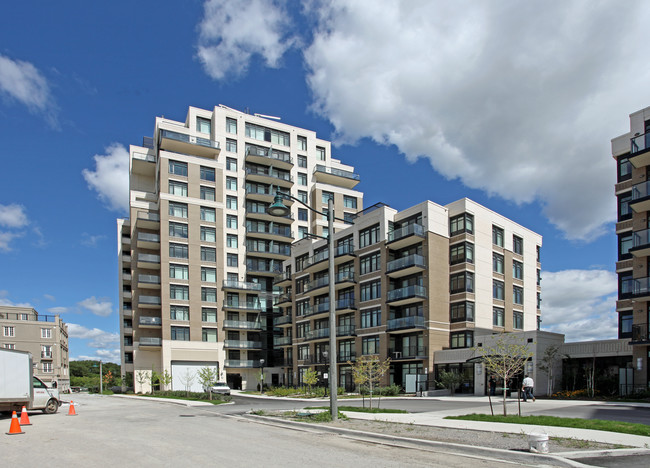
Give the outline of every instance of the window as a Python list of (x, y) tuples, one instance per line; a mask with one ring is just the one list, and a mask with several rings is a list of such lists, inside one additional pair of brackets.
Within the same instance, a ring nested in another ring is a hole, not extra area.
[(450, 247), (450, 264), (452, 265), (465, 262), (469, 263), (473, 263), (473, 244), (468, 242), (464, 242), (459, 244), (456, 244)]
[(200, 239), (201, 241), (210, 242), (216, 242), (216, 232), (215, 228), (204, 226), (200, 226)]
[(473, 272), (462, 272), (450, 276), (450, 293), (453, 294), (464, 292), (474, 292), (474, 276)]
[(466, 301), (455, 303), (450, 304), (450, 322), (454, 323), (457, 322), (474, 322), (474, 302)]
[(180, 244), (170, 243), (169, 246), (169, 256), (173, 258), (179, 258), (188, 259), (188, 246), (184, 244)]
[(362, 337), (362, 355), (370, 355), (379, 354), (380, 348), (380, 341), (379, 336), (373, 336), (369, 337)]
[(297, 136), (298, 146), (298, 148), (296, 149), (303, 151), (307, 151), (307, 138), (303, 136)]
[(215, 189), (211, 187), (200, 186), (200, 198), (204, 200), (215, 201)]
[(6, 337), (15, 337), (15, 327), (13, 326), (3, 326), (3, 336)]
[(514, 253), (519, 255), (523, 255), (523, 240), (522, 238), (515, 235), (513, 235), (513, 251)]
[(325, 161), (326, 159), (326, 152), (325, 148), (321, 147), (316, 147), (317, 157), (320, 161)]
[(206, 118), (198, 117), (197, 118), (197, 131), (201, 133), (211, 134), (211, 120)]
[(216, 249), (214, 248), (209, 247), (201, 246), (201, 260), (203, 261), (216, 262)]
[(229, 248), (238, 248), (238, 236), (234, 234), (227, 234), (226, 238), (227, 240), (226, 246)]
[[(51, 328), (41, 328), (41, 338), (51, 338), (52, 336), (52, 332)], [(5, 336), (7, 336), (6, 334)], [(13, 336), (12, 334), (11, 336)]]
[(228, 253), (227, 256), (227, 266), (233, 267), (237, 267), (238, 265), (238, 255), (236, 254)]
[(170, 201), (169, 204), (169, 216), (181, 218), (188, 218), (188, 208), (187, 204), (183, 203), (179, 203)]
[(201, 267), (201, 281), (204, 282), (210, 282), (215, 283), (216, 281), (216, 270), (215, 268), (205, 267)]
[(369, 309), (361, 311), (361, 328), (367, 328), (376, 327), (381, 325), (381, 308), (372, 308), (374, 309)]
[(500, 327), (504, 327), (505, 325), (505, 311), (503, 308), (495, 307), (493, 309), (493, 326)]
[(4, 346), (5, 349), (13, 349), (11, 350), (15, 349), (15, 344), (13, 343), (5, 343)]
[(174, 175), (183, 176), (187, 177), (188, 173), (188, 168), (187, 163), (177, 161), (169, 160), (169, 173)]
[(493, 298), (499, 300), (504, 300), (505, 295), (504, 294), (504, 282), (496, 280), (493, 280)]
[(190, 341), (190, 329), (187, 327), (181, 327), (171, 326), (171, 339), (178, 341)]
[(237, 197), (228, 195), (227, 197), (226, 195), (226, 208), (229, 209), (236, 210), (238, 207), (238, 201)]
[(632, 254), (628, 252), (633, 246), (633, 232), (628, 232), (630, 233), (620, 234), (618, 237), (619, 244), (618, 247), (618, 260), (628, 259), (632, 257)]
[(232, 229), (237, 229), (238, 223), (238, 221), (237, 216), (233, 215), (227, 215), (226, 218), (226, 227)]
[(280, 131), (257, 125), (249, 123), (245, 123), (245, 136), (260, 141), (265, 141), (284, 146), (290, 146), (290, 138), (289, 133)]
[(375, 271), (379, 270), (380, 266), (380, 252), (378, 251), (360, 258), (360, 274), (364, 275), (369, 273)]
[(237, 189), (237, 179), (233, 177), (226, 177), (226, 188), (227, 190), (236, 191)]
[(632, 211), (630, 208), (629, 204), (632, 200), (632, 195), (631, 192), (617, 196), (618, 202), (618, 220), (620, 221), (632, 218)]
[(513, 260), (513, 278), (521, 280), (523, 280), (523, 269), (524, 267), (523, 263), (515, 260)]
[(181, 300), (189, 300), (189, 287), (185, 285), (180, 285), (170, 284), (170, 299)]
[(344, 207), (347, 208), (357, 209), (357, 198), (355, 197), (344, 195), (343, 199), (344, 201)]
[(170, 279), (176, 279), (189, 280), (189, 269), (187, 265), (185, 265), (170, 263), (169, 266), (169, 273)]
[(201, 300), (204, 302), (211, 302), (216, 303), (217, 299), (217, 292), (216, 288), (201, 287)]
[(232, 118), (226, 118), (226, 132), (230, 134), (237, 134), (237, 123), (236, 119)]
[(307, 174), (302, 173), (298, 173), (298, 184), (302, 186), (307, 186)]
[(346, 212), (344, 212), (343, 215), (344, 222), (347, 224), (353, 224), (355, 218), (355, 214)]
[(173, 320), (189, 321), (189, 307), (185, 306), (171, 305), (170, 308), (170, 319)]
[(205, 342), (217, 342), (217, 329), (215, 328), (202, 328), (202, 341)]
[(307, 168), (307, 157), (298, 155), (297, 158), (298, 163), (298, 167), (303, 168)]
[(300, 191), (299, 189), (298, 193), (298, 197), (297, 197), (300, 201), (304, 203), (308, 203), (308, 193), (304, 191)]
[(630, 179), (632, 176), (632, 166), (627, 156), (618, 158), (617, 162), (618, 172), (618, 176), (617, 181), (620, 182)]
[(368, 246), (378, 242), (379, 240), (379, 224), (370, 227), (359, 232), (359, 244), (360, 248)]
[(299, 208), (298, 209), (298, 220), (301, 221), (308, 221), (308, 213), (307, 209)]
[(504, 245), (504, 231), (503, 229), (493, 225), (492, 230), (493, 244), (503, 248)]
[(450, 236), (454, 236), (466, 232), (472, 235), (473, 231), (473, 222), (474, 218), (472, 214), (467, 213), (463, 213), (450, 219)]
[(200, 220), (210, 222), (215, 222), (216, 220), (216, 212), (214, 208), (204, 207), (200, 207)]
[(212, 323), (216, 323), (217, 321), (217, 310), (214, 308), (202, 308), (202, 321), (205, 322)]
[(308, 233), (308, 228), (303, 226), (299, 226), (298, 229), (298, 238), (301, 239), (307, 237)]
[(450, 348), (467, 348), (473, 346), (473, 331), (463, 331), (461, 332), (454, 332), (450, 334)]
[(226, 170), (231, 171), (237, 171), (237, 159), (233, 158), (226, 158)]
[(541, 293), (539, 292), (537, 292), (537, 310), (540, 310), (541, 308), (541, 301), (542, 301), (541, 297)]
[(334, 194), (331, 192), (327, 191), (323, 191), (322, 194), (322, 203), (324, 204), (328, 204), (328, 202), (331, 198), (332, 202), (334, 199)]
[(629, 313), (620, 313), (619, 318), (619, 339), (624, 338), (631, 338), (632, 336), (633, 316), (631, 312)]
[(237, 151), (237, 141), (232, 139), (226, 139), (226, 151), (236, 153)]
[(361, 284), (360, 289), (360, 301), (367, 301), (375, 299), (379, 299), (381, 296), (381, 279), (372, 281)]
[(538, 244), (538, 246), (536, 246), (536, 260), (539, 264), (541, 257), (541, 248)]
[(538, 269), (536, 270), (537, 274), (536, 282), (537, 286), (540, 286), (541, 284), (541, 271), (542, 270)]
[(188, 187), (187, 183), (177, 181), (173, 180), (169, 180), (168, 190), (170, 194), (178, 196), (187, 197), (188, 193)]
[(203, 166), (201, 166), (200, 169), (200, 176), (201, 180), (211, 181), (214, 182), (215, 180), (215, 170), (216, 169)]
[(524, 291), (522, 287), (517, 286), (513, 286), (513, 302), (516, 304), (523, 305), (524, 297)]
[(504, 256), (496, 253), (493, 253), (493, 272), (501, 274), (504, 274)]
[(514, 311), (513, 314), (513, 328), (515, 329), (522, 330), (524, 325), (524, 321), (523, 312), (519, 311)]
[(44, 373), (52, 373), (53, 371), (53, 363), (51, 362), (42, 362), (42, 368)]
[(169, 237), (175, 237), (187, 239), (188, 237), (188, 225), (186, 224), (174, 222), (169, 222)]

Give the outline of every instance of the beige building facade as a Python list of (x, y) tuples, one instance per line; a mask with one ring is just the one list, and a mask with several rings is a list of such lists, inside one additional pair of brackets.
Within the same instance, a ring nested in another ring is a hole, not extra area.
[(0, 306), (0, 347), (30, 352), (34, 367), (33, 374), (49, 385), (56, 383), (60, 391), (68, 390), (70, 385), (69, 368), (68, 332), (67, 326), (58, 315), (41, 315), (35, 309), (26, 307)]

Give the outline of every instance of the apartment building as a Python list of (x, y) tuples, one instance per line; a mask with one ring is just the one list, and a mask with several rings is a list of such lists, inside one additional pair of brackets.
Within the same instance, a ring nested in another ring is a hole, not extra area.
[(283, 261), (291, 256), (291, 243), (310, 234), (327, 236), (327, 221), (289, 199), (284, 201), (292, 207), (290, 216), (278, 219), (265, 213), (278, 190), (318, 210), (332, 197), (339, 221), (333, 226), (335, 230), (344, 229), (354, 214), (363, 209), (363, 194), (354, 189), (360, 180), (354, 169), (332, 158), (330, 142), (318, 138), (315, 132), (282, 123), (275, 117), (252, 115), (220, 105), (208, 110), (190, 107), (185, 122), (156, 117), (153, 137), (143, 139), (142, 146), (130, 146), (130, 218), (117, 222), (119, 274), (121, 361), (126, 380), (133, 381), (137, 391), (149, 389), (143, 376), (150, 372), (171, 372), (173, 389), (201, 389), (195, 372), (208, 365), (216, 370), (219, 380), (226, 380), (234, 388), (257, 388), (262, 367), (266, 384), (279, 384), (282, 368), (278, 367), (280, 353), (273, 350), (273, 279), (281, 270)]
[[(275, 284), (283, 289), (274, 304), (281, 314), (274, 319), (274, 325), (282, 330), (282, 335), (275, 338), (275, 346), (283, 350), (283, 384), (299, 385), (306, 369), (315, 369), (322, 377), (329, 372), (329, 334), (336, 332), (338, 385), (353, 390), (351, 365), (359, 355), (374, 355), (382, 359), (391, 358), (390, 370), (383, 384), (395, 383), (406, 388), (415, 375), (426, 380), (436, 372), (434, 353), (441, 350), (473, 348), (476, 336), (504, 332), (537, 330), (541, 321), (540, 256), (541, 236), (466, 198), (443, 207), (428, 200), (401, 212), (380, 203), (372, 206), (354, 216), (353, 225), (334, 233), (335, 295), (336, 324), (333, 332), (329, 322), (329, 284), (328, 269), (329, 249), (325, 240), (302, 239), (293, 244), (292, 257), (284, 262), (284, 272), (276, 278)], [(467, 372), (472, 392), (474, 384), (473, 365), (464, 364), (464, 360), (456, 365), (461, 373)]]
[(55, 382), (60, 390), (65, 390), (69, 388), (69, 367), (68, 334), (67, 326), (58, 315), (41, 315), (35, 309), (26, 307), (0, 306), (0, 346), (4, 348), (31, 352), (34, 369), (34, 375), (50, 386)]
[(617, 166), (617, 181), (615, 188), (618, 209), (617, 214), (616, 234), (618, 238), (618, 257), (616, 266), (619, 282), (617, 309), (619, 320), (619, 338), (629, 338), (633, 351), (634, 385), (638, 388), (647, 388), (650, 383), (650, 376), (648, 369), (650, 350), (649, 324), (650, 320), (650, 264), (648, 260), (650, 256), (650, 164), (650, 107), (630, 114), (630, 131), (611, 140), (612, 154)]

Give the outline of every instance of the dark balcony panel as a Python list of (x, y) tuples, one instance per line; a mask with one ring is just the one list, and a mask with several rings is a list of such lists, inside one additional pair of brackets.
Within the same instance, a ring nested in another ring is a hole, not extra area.
[(632, 336), (630, 344), (634, 345), (641, 344), (646, 345), (650, 343), (650, 338), (649, 334), (650, 324), (646, 323), (636, 324), (632, 325)]
[(389, 331), (415, 328), (420, 329), (424, 329), (426, 328), (423, 316), (408, 316), (406, 317), (391, 319), (387, 321), (386, 330)]

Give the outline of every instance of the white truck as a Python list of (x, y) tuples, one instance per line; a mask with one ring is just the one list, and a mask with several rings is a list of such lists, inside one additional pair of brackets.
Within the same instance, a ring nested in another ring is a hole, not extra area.
[(32, 357), (31, 353), (0, 348), (0, 412), (20, 411), (24, 405), (27, 409), (41, 409), (44, 413), (51, 414), (56, 413), (61, 403), (59, 397), (58, 389), (48, 387), (39, 379), (33, 375)]

